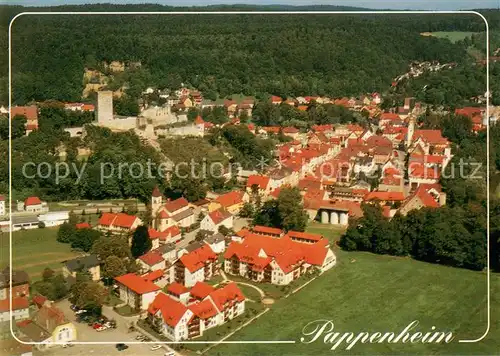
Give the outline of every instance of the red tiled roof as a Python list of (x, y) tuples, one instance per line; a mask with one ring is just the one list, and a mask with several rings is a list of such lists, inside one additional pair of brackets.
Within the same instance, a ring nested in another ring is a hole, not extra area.
[(211, 212), (208, 215), (215, 225), (217, 225), (229, 218), (232, 217), (232, 214), (225, 210), (221, 208)]
[(83, 223), (79, 223), (75, 225), (75, 228), (78, 229), (90, 229), (91, 227), (91, 225), (90, 224), (86, 222), (81, 222)]
[(245, 237), (249, 232), (249, 230), (245, 228), (243, 228), (237, 232), (236, 233), (237, 236), (241, 237)]
[(207, 283), (203, 282), (198, 282), (191, 288), (190, 292), (191, 296), (197, 299), (203, 299), (216, 289), (215, 288)]
[(278, 134), (280, 130), (280, 127), (278, 126), (266, 126), (261, 128), (268, 133), (271, 133)]
[(399, 120), (401, 119), (399, 115), (395, 113), (394, 113), (385, 112), (381, 114), (380, 119), (381, 120), (391, 120), (389, 121), (395, 120)]
[(186, 312), (188, 310), (186, 306), (179, 302), (171, 298), (167, 295), (163, 293), (159, 293), (155, 298), (148, 308), (148, 312), (154, 316), (160, 310), (163, 319), (166, 324), (174, 328), (175, 328)]
[(366, 197), (365, 200), (369, 201), (371, 200), (392, 201), (403, 201), (405, 198), (403, 193), (401, 192), (390, 192), (372, 191), (374, 192), (370, 192)]
[(282, 98), (278, 96), (272, 96), (271, 99), (272, 102), (275, 103), (280, 103), (282, 102)]
[(252, 228), (252, 230), (253, 232), (266, 234), (276, 235), (280, 235), (284, 232), (281, 229), (277, 228), (268, 227), (259, 225), (257, 225)]
[[(175, 225), (168, 228), (163, 232), (166, 233), (171, 237), (175, 237), (181, 234), (181, 232), (180, 228), (176, 225)], [(162, 236), (159, 237), (160, 240), (166, 240), (166, 237), (162, 235)]]
[(136, 293), (141, 295), (147, 293), (156, 291), (162, 289), (153, 283), (145, 280), (141, 277), (133, 273), (129, 273), (121, 276), (115, 277), (115, 280)]
[(456, 115), (466, 116), (471, 118), (475, 115), (480, 114), (486, 109), (479, 107), (464, 107), (462, 108), (457, 108), (455, 111), (455, 115)]
[(324, 238), (323, 237), (323, 236), (319, 234), (314, 234), (310, 233), (293, 231), (289, 231), (286, 235), (292, 238), (302, 239), (318, 241)]
[(95, 106), (92, 104), (84, 104), (82, 108), (83, 111), (88, 111), (92, 112), (95, 111)]
[[(241, 243), (233, 241), (230, 244), (224, 255), (224, 259), (231, 259), (234, 255), (240, 260), (256, 266), (256, 270), (261, 270), (269, 264), (274, 259), (280, 268), (287, 274), (291, 271), (302, 261), (309, 263), (309, 264), (322, 265), (326, 256), (328, 250), (325, 244), (320, 241), (312, 244), (308, 244), (293, 241), (287, 236), (280, 238), (254, 234), (248, 234)], [(262, 249), (268, 257), (260, 257), (259, 254)]]
[(285, 127), (282, 129), (283, 133), (299, 133), (300, 131), (300, 130), (294, 127)]
[(319, 179), (315, 178), (309, 178), (305, 177), (307, 178), (302, 179), (299, 181), (298, 186), (300, 190), (317, 189), (321, 189), (321, 182)]
[(34, 295), (32, 299), (33, 303), (39, 308), (48, 300), (47, 298), (41, 295)]
[(159, 214), (158, 215), (159, 218), (162, 219), (166, 219), (170, 218), (170, 216), (165, 210), (161, 210)]
[(164, 276), (164, 271), (160, 269), (153, 271), (142, 276), (143, 279), (148, 282), (153, 282), (154, 284), (154, 281)]
[(151, 266), (155, 265), (162, 262), (164, 260), (163, 259), (162, 255), (157, 252), (153, 251), (150, 251), (145, 254), (137, 258), (139, 259), (148, 265)]
[(391, 141), (386, 137), (385, 136), (373, 135), (374, 136), (370, 136), (366, 141), (366, 145), (374, 147), (378, 146), (391, 147), (391, 149), (393, 145)]
[(198, 303), (190, 305), (189, 308), (193, 313), (195, 315), (201, 319), (207, 319), (212, 317), (218, 314), (218, 312), (215, 306), (211, 300), (207, 299)]
[(448, 140), (442, 136), (442, 134), (441, 130), (416, 130), (413, 139), (415, 142), (418, 138), (422, 138), (423, 140), (428, 142), (432, 144), (447, 144)]
[(183, 197), (177, 199), (166, 203), (165, 206), (166, 210), (170, 213), (172, 213), (183, 208), (188, 206), (189, 204), (187, 200)]
[(425, 167), (421, 165), (417, 165), (417, 167), (415, 167), (409, 172), (409, 176), (411, 177), (429, 179), (439, 179), (440, 175), (440, 173), (437, 169), (429, 167)]
[(435, 208), (439, 207), (439, 205), (434, 198), (423, 186), (419, 186), (415, 192), (415, 196), (419, 198), (422, 203), (427, 207), (431, 207)]
[(221, 205), (222, 207), (227, 208), (234, 205), (239, 204), (243, 202), (243, 199), (244, 193), (240, 191), (233, 191), (222, 195), (218, 197), (215, 201)]
[(21, 115), (26, 117), (29, 120), (37, 120), (38, 118), (38, 111), (37, 106), (34, 105), (30, 106), (20, 106), (12, 107), (11, 110), (11, 114), (12, 118), (17, 115)]
[(183, 285), (177, 282), (174, 282), (167, 287), (167, 292), (170, 293), (175, 294), (173, 295), (179, 296), (182, 294), (189, 292), (188, 288), (187, 288)]
[(234, 282), (232, 282), (227, 284), (223, 287), (217, 289), (210, 294), (210, 298), (214, 303), (218, 310), (221, 311), (225, 310), (227, 307), (232, 305), (236, 302), (241, 302), (245, 300), (244, 295)]
[(327, 124), (323, 125), (314, 125), (312, 126), (312, 130), (316, 132), (331, 131), (335, 130), (334, 129), (334, 126), (331, 124)]
[(192, 273), (198, 270), (203, 267), (207, 261), (217, 259), (217, 255), (214, 252), (209, 245), (203, 245), (203, 246), (189, 253), (182, 255), (179, 259), (184, 266)]
[(299, 105), (298, 108), (299, 111), (307, 111), (308, 107), (307, 105)]
[(28, 197), (25, 201), (25, 207), (29, 206), (42, 204), (41, 200), (38, 197), (34, 196), (30, 196), (32, 197)]
[(2, 195), (0, 195), (0, 201), (4, 201), (5, 199), (6, 198)]
[(126, 228), (131, 228), (136, 221), (137, 217), (133, 215), (129, 215), (125, 213), (104, 213), (99, 220), (98, 224), (105, 226), (114, 226)]
[[(29, 308), (29, 301), (27, 297), (20, 297), (16, 298), (13, 298), (12, 309), (13, 310), (25, 309)], [(0, 300), (0, 312), (8, 312), (10, 309), (10, 298), (9, 295), (6, 299)]]

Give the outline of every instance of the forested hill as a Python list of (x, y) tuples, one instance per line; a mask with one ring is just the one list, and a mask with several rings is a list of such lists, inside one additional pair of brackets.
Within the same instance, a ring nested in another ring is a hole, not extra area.
[[(16, 20), (12, 30), (13, 90), (15, 104), (23, 104), (32, 100), (56, 99), (66, 101), (80, 101), (83, 87), (82, 79), (84, 67), (95, 67), (104, 61), (141, 61), (142, 66), (128, 82), (130, 95), (137, 94), (147, 86), (176, 87), (182, 83), (194, 86), (208, 94), (224, 96), (236, 93), (258, 96), (267, 93), (283, 96), (314, 95), (346, 96), (385, 90), (395, 76), (405, 72), (410, 61), (438, 60), (442, 62), (462, 62), (466, 57), (464, 44), (431, 37), (423, 37), (418, 34), (425, 31), (484, 31), (484, 22), (476, 15), (355, 15), (204, 15), (182, 16), (149, 15), (23, 16)], [(189, 11), (354, 10), (327, 6), (295, 7), (235, 5), (185, 8), (156, 5), (104, 5), (96, 5), (29, 8), (9, 6), (0, 7), (2, 11), (0, 49), (7, 53), (7, 32), (9, 21), (15, 14), (25, 11)], [(0, 58), (0, 103), (7, 103), (7, 80), (8, 66), (7, 55)], [(498, 12), (485, 11), (493, 28), (498, 27)]]

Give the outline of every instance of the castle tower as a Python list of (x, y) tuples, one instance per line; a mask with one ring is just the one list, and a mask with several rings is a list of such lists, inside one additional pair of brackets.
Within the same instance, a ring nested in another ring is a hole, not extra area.
[(415, 118), (412, 114), (409, 119), (408, 130), (406, 140), (406, 147), (408, 148), (411, 146), (413, 137), (415, 132)]
[(113, 119), (113, 91), (98, 91), (97, 94), (98, 95), (97, 102), (97, 115), (98, 123), (101, 124), (107, 123)]

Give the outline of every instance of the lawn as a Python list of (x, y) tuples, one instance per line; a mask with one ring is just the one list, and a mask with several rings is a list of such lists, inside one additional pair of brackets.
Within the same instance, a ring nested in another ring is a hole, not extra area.
[[(500, 347), (498, 336), (500, 329), (500, 275), (492, 275), (491, 285), (492, 323), (490, 333), (482, 342), (476, 344), (458, 343), (459, 339), (475, 339), (482, 335), (486, 327), (486, 273), (472, 271), (424, 263), (407, 258), (384, 256), (361, 252), (346, 252), (334, 247), (338, 260), (338, 265), (312, 282), (302, 290), (285, 299), (277, 300), (269, 312), (255, 322), (233, 335), (229, 340), (295, 340), (296, 344), (223, 344), (211, 349), (208, 354), (254, 355), (259, 354), (302, 355), (321, 355), (335, 352), (319, 340), (311, 344), (300, 344), (301, 330), (308, 322), (320, 319), (333, 320), (337, 332), (379, 331), (400, 333), (411, 321), (419, 320), (419, 331), (428, 332), (434, 325), (437, 330), (454, 332), (454, 340), (449, 344), (387, 344), (358, 344), (350, 352), (357, 354), (479, 354), (496, 354)], [(328, 227), (322, 227), (318, 224), (307, 230), (315, 233), (321, 231), (333, 240), (337, 235)], [(338, 348), (335, 353), (346, 354), (345, 348)]]
[(462, 40), (475, 34), (477, 34), (477, 32), (465, 32), (459, 31), (445, 32), (441, 32), (437, 31), (439, 32), (432, 32), (432, 36), (439, 38), (445, 38), (449, 40), (454, 43), (455, 42)]
[[(21, 269), (27, 272), (31, 278), (36, 280), (41, 277), (41, 272), (47, 267), (57, 270), (61, 268), (61, 262), (67, 259), (74, 258), (80, 254), (76, 252), (73, 252), (68, 244), (63, 244), (56, 241), (58, 227), (54, 228), (47, 228), (16, 231), (12, 233), (13, 247), (12, 256), (14, 269)], [(9, 233), (0, 233), (0, 267), (8, 266), (9, 262)]]

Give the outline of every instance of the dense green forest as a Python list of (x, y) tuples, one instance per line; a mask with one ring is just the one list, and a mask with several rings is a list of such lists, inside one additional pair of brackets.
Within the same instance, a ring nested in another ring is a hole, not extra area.
[[(277, 95), (322, 95), (339, 96), (354, 95), (386, 89), (394, 77), (406, 71), (409, 62), (413, 60), (438, 60), (444, 62), (464, 62), (467, 46), (464, 42), (452, 43), (445, 39), (419, 36), (422, 31), (484, 31), (484, 22), (475, 15), (210, 15), (175, 16), (138, 15), (38, 16), (27, 15), (18, 18), (12, 26), (12, 50), (14, 102), (20, 104), (33, 100), (56, 99), (66, 101), (81, 100), (83, 67), (98, 67), (104, 60), (141, 61), (142, 68), (136, 70), (128, 92), (134, 98), (147, 86), (175, 88), (182, 83), (199, 88), (209, 97), (216, 94), (224, 96), (236, 93), (260, 96), (267, 92)], [(42, 8), (46, 11), (168, 11), (185, 9), (150, 5), (96, 5)], [(6, 103), (7, 57), (0, 57), (0, 102)], [(272, 7), (227, 6), (223, 7), (192, 8), (191, 10), (277, 10)], [(19, 7), (3, 7), (1, 28), (6, 30), (10, 19), (25, 8)], [(499, 17), (497, 12), (486, 11), (492, 29), (498, 28)], [(1, 31), (0, 48), (7, 50), (7, 31)], [(320, 7), (325, 10), (338, 10), (334, 7)]]

